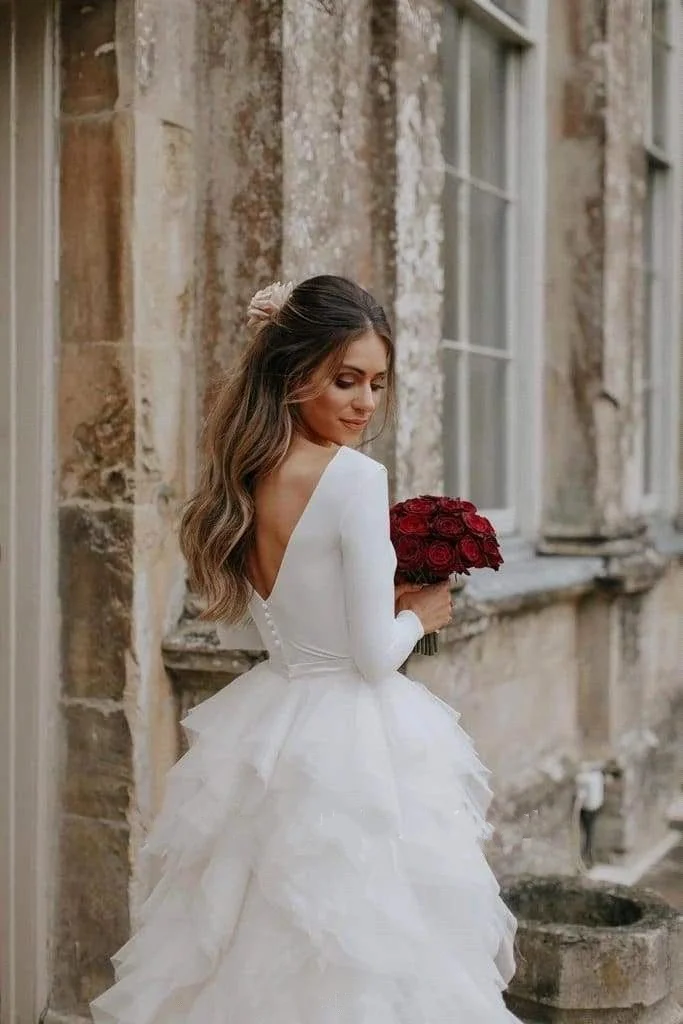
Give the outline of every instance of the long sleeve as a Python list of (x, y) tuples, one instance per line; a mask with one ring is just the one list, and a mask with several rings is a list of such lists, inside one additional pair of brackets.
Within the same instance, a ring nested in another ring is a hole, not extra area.
[(259, 651), (264, 650), (264, 644), (253, 620), (249, 617), (242, 624), (232, 624), (222, 621), (216, 622), (216, 632), (222, 646), (229, 650), (244, 650)]
[(395, 670), (404, 662), (424, 632), (420, 618), (409, 609), (394, 615), (394, 577), (396, 561), (389, 530), (388, 484), (386, 470), (379, 463), (372, 463), (370, 471), (364, 474), (346, 503), (341, 520), (341, 537), (344, 593), (352, 656), (364, 677), (370, 681), (376, 681)]

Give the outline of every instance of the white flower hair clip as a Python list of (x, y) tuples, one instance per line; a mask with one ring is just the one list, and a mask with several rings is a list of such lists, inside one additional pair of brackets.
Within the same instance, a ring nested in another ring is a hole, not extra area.
[(247, 326), (251, 327), (273, 320), (291, 296), (295, 285), (291, 282), (283, 283), (276, 281), (256, 293), (250, 301), (247, 311)]

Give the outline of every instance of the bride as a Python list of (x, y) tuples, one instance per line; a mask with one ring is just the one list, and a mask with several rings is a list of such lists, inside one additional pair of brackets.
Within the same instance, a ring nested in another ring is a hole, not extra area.
[(187, 506), (180, 531), (191, 580), (228, 646), (267, 649), (268, 658), (194, 710), (183, 720), (192, 746), (169, 772), (164, 802), (143, 853), (160, 859), (159, 880), (142, 910), (136, 933), (114, 959), (117, 982), (91, 1005), (98, 1024), (512, 1024), (501, 994), (514, 971), (512, 952), (515, 924), (481, 849), (490, 797), (487, 776), (452, 708), (398, 671), (423, 633), (443, 627), (452, 615), (447, 584), (394, 590), (395, 557), (389, 538), (387, 476), (384, 467), (356, 449), (384, 390), (391, 410), (394, 387), (394, 350), (386, 316), (367, 291), (340, 277), (318, 276), (293, 287), (276, 285), (255, 295), (249, 310), (250, 343), (223, 385), (205, 428), (205, 461), (198, 490)]

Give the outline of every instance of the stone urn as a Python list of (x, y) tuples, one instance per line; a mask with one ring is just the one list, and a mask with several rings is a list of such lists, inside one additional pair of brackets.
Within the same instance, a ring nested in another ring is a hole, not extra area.
[(683, 1024), (683, 1012), (674, 993), (683, 986), (683, 919), (674, 909), (649, 891), (561, 876), (517, 876), (503, 885), (503, 897), (518, 919), (517, 972), (505, 997), (510, 1010), (528, 1024), (673, 1024)]

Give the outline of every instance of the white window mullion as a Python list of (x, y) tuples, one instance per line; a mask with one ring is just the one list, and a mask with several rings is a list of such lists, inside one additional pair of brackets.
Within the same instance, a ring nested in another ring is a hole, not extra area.
[[(516, 451), (518, 434), (517, 405), (515, 398), (515, 371), (519, 357), (517, 341), (518, 337), (518, 313), (517, 309), (519, 253), (518, 226), (518, 203), (509, 200), (506, 209), (506, 248), (505, 271), (506, 305), (506, 345), (511, 364), (508, 368), (505, 379), (505, 395), (507, 419), (506, 438), (506, 484), (505, 493), (507, 506), (516, 509), (518, 502)], [(519, 87), (518, 61), (511, 55), (506, 66), (506, 108), (505, 112), (506, 188), (513, 195), (518, 195), (518, 167), (519, 109), (518, 105)]]
[(458, 408), (457, 412), (458, 436), (454, 441), (458, 447), (457, 463), (459, 470), (458, 491), (465, 496), (469, 490), (470, 470), (469, 359), (468, 347), (470, 335), (469, 310), (469, 272), (470, 266), (469, 235), (471, 186), (468, 182), (470, 171), (470, 68), (469, 21), (461, 18), (459, 35), (458, 128), (459, 179), (458, 196), (459, 211), (458, 266), (458, 334), (463, 346), (458, 359), (457, 394)]
[(683, 31), (683, 3), (679, 0), (673, 0), (670, 15), (670, 37), (674, 42), (669, 72), (668, 89), (673, 101), (669, 103), (668, 124), (672, 162), (669, 185), (671, 193), (671, 215), (668, 220), (667, 258), (670, 265), (670, 291), (667, 326), (672, 340), (665, 368), (664, 403), (662, 420), (664, 433), (662, 449), (663, 485), (662, 491), (663, 509), (673, 516), (679, 507), (679, 447), (681, 443), (680, 417), (682, 412), (680, 405), (681, 353), (681, 256), (681, 240), (683, 221), (683, 131), (679, 99), (683, 93), (683, 49), (680, 36)]
[[(652, 3), (648, 4), (647, 25), (649, 40), (647, 123), (645, 145), (648, 163), (647, 182), (650, 216), (646, 219), (645, 256), (644, 267), (651, 280), (650, 299), (644, 319), (641, 385), (639, 391), (641, 418), (637, 448), (640, 467), (640, 510), (646, 514), (673, 513), (677, 506), (680, 318), (681, 216), (681, 130), (678, 98), (683, 87), (679, 37), (682, 25), (681, 0), (670, 0), (665, 10), (666, 24), (654, 25)], [(652, 74), (655, 62), (658, 66), (657, 74)]]
[(663, 177), (657, 176), (655, 184), (655, 194), (654, 273), (653, 331), (648, 384), (652, 406), (650, 450), (651, 495), (655, 508), (661, 501), (662, 407), (663, 364), (668, 321), (667, 313), (670, 298), (663, 256), (666, 250), (666, 236), (668, 232), (666, 220), (666, 210), (668, 206), (669, 173)]

